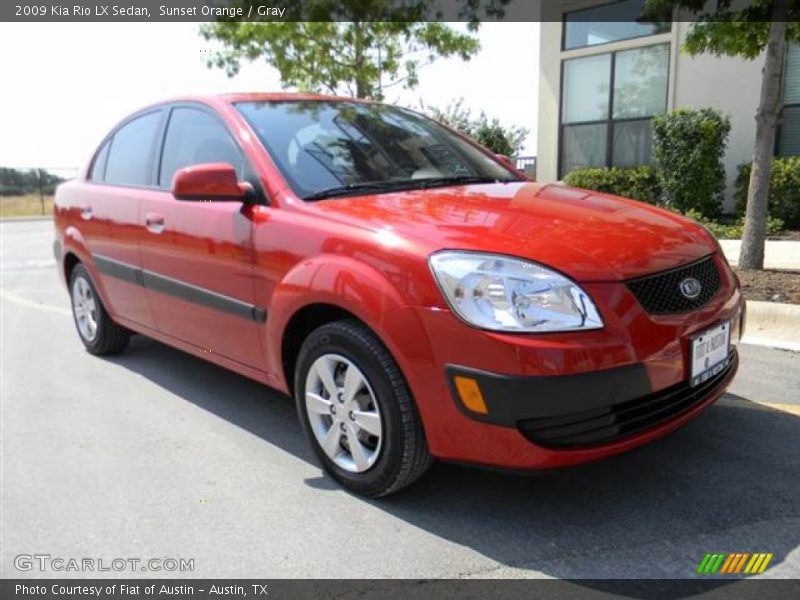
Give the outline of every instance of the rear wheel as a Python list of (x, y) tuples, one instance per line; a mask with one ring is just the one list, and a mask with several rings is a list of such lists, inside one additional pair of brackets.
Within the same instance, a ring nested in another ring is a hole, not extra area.
[(327, 324), (312, 332), (305, 341), (300, 351), (295, 374), (295, 398), (300, 419), (309, 441), (327, 472), (343, 486), (357, 493), (372, 497), (384, 496), (405, 487), (423, 475), (433, 461), (427, 449), (420, 418), (404, 379), (389, 352), (371, 331), (359, 322), (346, 320)]
[(81, 264), (77, 264), (70, 275), (70, 292), (73, 316), (81, 340), (88, 351), (96, 355), (112, 354), (123, 350), (129, 341), (130, 332), (113, 321), (105, 309), (87, 269)]

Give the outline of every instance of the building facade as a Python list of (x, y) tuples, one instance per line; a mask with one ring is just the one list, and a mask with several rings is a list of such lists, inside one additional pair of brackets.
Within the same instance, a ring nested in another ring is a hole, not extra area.
[[(751, 160), (755, 135), (755, 116), (760, 93), (763, 56), (751, 61), (738, 58), (716, 57), (707, 54), (691, 57), (680, 50), (693, 23), (677, 21), (654, 23), (637, 21), (645, 0), (568, 0), (561, 3), (562, 20), (541, 23), (537, 177), (543, 181), (557, 181), (573, 169), (588, 167), (631, 167), (651, 163), (650, 121), (653, 115), (678, 108), (716, 108), (731, 118), (731, 129), (725, 159), (728, 187), (726, 209), (732, 208), (731, 193), (738, 165)], [(789, 46), (784, 89), (784, 106), (776, 146), (776, 155), (800, 155), (800, 46)]]

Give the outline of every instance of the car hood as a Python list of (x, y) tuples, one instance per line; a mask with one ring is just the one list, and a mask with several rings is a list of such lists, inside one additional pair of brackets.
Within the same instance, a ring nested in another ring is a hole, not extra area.
[(376, 231), (414, 240), (429, 252), (441, 249), (455, 249), (493, 252), (525, 258), (556, 268), (578, 281), (618, 281), (678, 266), (714, 252), (717, 246), (701, 226), (676, 214), (645, 204), (605, 194), (558, 185), (547, 185), (531, 182), (514, 182), (440, 188), (327, 200), (315, 204), (314, 208), (333, 218)]

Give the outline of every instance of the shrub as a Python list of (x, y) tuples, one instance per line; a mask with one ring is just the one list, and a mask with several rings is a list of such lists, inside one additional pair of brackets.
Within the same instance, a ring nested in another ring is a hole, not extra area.
[[(730, 224), (724, 224), (706, 217), (696, 210), (690, 209), (683, 215), (698, 222), (710, 230), (713, 235), (719, 239), (741, 239), (744, 227), (744, 217), (740, 216), (736, 221)], [(767, 236), (773, 236), (781, 232), (784, 228), (784, 224), (782, 220), (774, 217), (769, 217), (767, 221)]]
[(654, 168), (649, 166), (642, 166), (633, 168), (591, 168), (574, 170), (565, 176), (564, 181), (571, 186), (613, 194), (657, 205), (661, 196), (658, 177)]
[(706, 108), (698, 110), (681, 109), (655, 116), (652, 121), (653, 135), (653, 155), (661, 187), (666, 204), (681, 211), (695, 210), (704, 216), (714, 218), (720, 214), (725, 187), (725, 174), (723, 158), (730, 127), (730, 120), (714, 109)]
[[(790, 228), (800, 228), (800, 157), (781, 157), (773, 159), (770, 177), (770, 184), (768, 205), (770, 216), (780, 219)], [(736, 199), (736, 214), (744, 214), (746, 205), (751, 168), (751, 164), (747, 163), (739, 166), (738, 173), (735, 184), (734, 195)]]
[(517, 156), (522, 149), (528, 130), (522, 127), (514, 126), (503, 126), (496, 117), (491, 119), (482, 111), (478, 117), (473, 117), (470, 109), (463, 106), (463, 98), (443, 109), (422, 105), (422, 111), (431, 118), (457, 130), (493, 152), (511, 157)]

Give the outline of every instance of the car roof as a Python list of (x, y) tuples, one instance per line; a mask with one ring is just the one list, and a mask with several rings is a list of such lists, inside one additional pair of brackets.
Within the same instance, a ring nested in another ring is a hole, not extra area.
[(343, 101), (370, 102), (367, 100), (357, 98), (311, 93), (266, 92), (242, 92), (238, 93), (227, 93), (215, 95), (220, 98), (229, 102), (262, 101), (298, 100), (315, 101)]
[(239, 102), (293, 101), (341, 102), (376, 103), (375, 101), (351, 97), (308, 93), (270, 92), (238, 92), (234, 93), (226, 93), (202, 95), (182, 95), (166, 98), (149, 104), (137, 110), (134, 114), (175, 103), (188, 102), (198, 102), (213, 106), (222, 103), (232, 104)]

